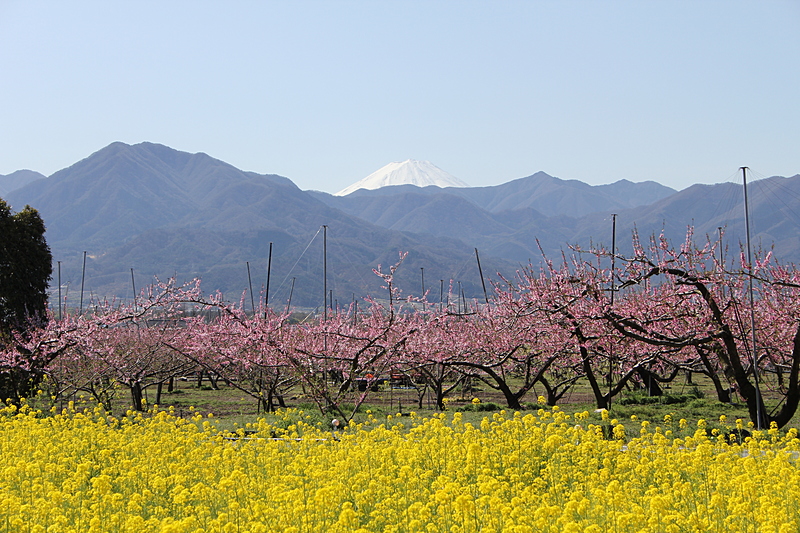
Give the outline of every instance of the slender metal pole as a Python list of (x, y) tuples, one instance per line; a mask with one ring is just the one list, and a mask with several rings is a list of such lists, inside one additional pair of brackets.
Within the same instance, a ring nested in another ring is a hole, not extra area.
[(296, 278), (294, 276), (292, 279), (292, 283), (291, 285), (289, 298), (287, 304), (286, 310), (286, 314), (290, 313), (289, 312), (294, 289), (295, 283)]
[(443, 279), (441, 279), (440, 282), (440, 289), (439, 308), (439, 313), (443, 312), (442, 311), (443, 297)]
[(756, 406), (757, 418), (756, 425), (759, 430), (764, 429), (764, 422), (762, 418), (762, 414), (761, 397), (757, 364), (758, 360), (757, 355), (756, 330), (753, 287), (753, 274), (751, 244), (750, 235), (749, 210), (746, 175), (746, 171), (748, 167), (741, 167), (743, 178), (744, 204), (745, 216), (747, 255), (749, 274), (749, 294), (751, 317), (752, 353), (752, 362), (754, 381), (756, 392)]
[(616, 242), (616, 220), (617, 214), (612, 214), (612, 247), (611, 251), (612, 255), (611, 278), (611, 305), (614, 306), (615, 292), (615, 276)]
[(422, 292), (421, 294), (422, 298), (423, 312), (426, 311), (425, 294), (425, 288), (424, 271), (424, 267), (420, 267), (421, 273), (421, 280)]
[[(323, 322), (327, 322), (327, 298), (328, 294), (327, 283), (327, 225), (323, 225), (323, 299)], [(323, 339), (324, 343), (323, 348), (326, 354), (328, 349), (327, 336), (327, 330), (324, 334)], [(323, 371), (323, 382), (325, 379), (325, 374)]]
[(62, 320), (62, 305), (61, 282), (61, 261), (57, 261), (58, 269), (58, 311), (59, 321)]
[(264, 313), (264, 317), (266, 320), (268, 305), (269, 307), (269, 293), (270, 283), (271, 267), (273, 247), (273, 242), (270, 242), (269, 245), (268, 265), (267, 272), (267, 276), (265, 292)]
[(83, 300), (84, 286), (85, 278), (86, 260), (87, 252), (84, 250), (83, 257), (82, 277), (81, 286), (80, 300), (79, 311), (79, 316), (82, 315)]
[(323, 225), (323, 294), (323, 320), (327, 322), (327, 297), (328, 296), (327, 281), (327, 225)]
[(478, 250), (479, 249), (475, 248), (475, 252), (480, 276), (482, 284), (486, 304), (490, 303), (489, 302), (486, 287), (484, 278), (480, 261)]
[[(610, 302), (612, 307), (614, 305), (615, 293), (615, 278), (616, 274), (615, 270), (616, 248), (616, 220), (617, 214), (612, 214), (612, 238), (611, 257), (612, 261), (611, 268), (611, 293)], [(613, 385), (614, 357), (614, 344), (612, 343), (609, 347), (609, 372), (608, 381), (609, 391), (607, 404), (606, 408), (610, 409), (611, 405), (611, 393)]]
[(254, 317), (256, 312), (254, 301), (253, 286), (252, 287), (251, 271), (249, 261), (246, 262), (247, 269), (249, 289), (250, 293), (251, 305)]
[(458, 292), (456, 296), (456, 297), (458, 304), (458, 313), (461, 314), (462, 312), (460, 295), (463, 294), (460, 281), (458, 281)]
[(719, 246), (720, 250), (719, 255), (720, 275), (721, 277), (720, 288), (721, 294), (724, 300), (725, 292), (725, 286), (724, 282), (725, 278), (725, 268), (723, 250), (723, 227), (718, 227), (719, 242)]
[(132, 284), (133, 296), (134, 312), (136, 308), (136, 294), (137, 296), (136, 290), (134, 274), (134, 268), (130, 268), (131, 274), (131, 280)]

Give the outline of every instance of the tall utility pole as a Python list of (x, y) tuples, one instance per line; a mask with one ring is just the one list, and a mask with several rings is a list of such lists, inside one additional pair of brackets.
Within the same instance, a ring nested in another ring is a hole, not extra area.
[(723, 250), (723, 228), (718, 226), (719, 244), (720, 249), (719, 254), (719, 258), (720, 274), (722, 282), (720, 285), (721, 293), (724, 299), (725, 289), (724, 280), (725, 272), (725, 268)]
[(327, 322), (327, 300), (328, 296), (327, 281), (327, 230), (328, 226), (323, 224), (323, 294), (323, 320)]
[(764, 425), (762, 417), (761, 393), (759, 384), (756, 334), (755, 314), (754, 305), (753, 282), (752, 254), (751, 249), (748, 199), (746, 175), (746, 171), (748, 167), (740, 167), (742, 172), (743, 180), (744, 204), (747, 254), (748, 268), (750, 272), (749, 277), (749, 295), (751, 316), (752, 356), (752, 363), (754, 383), (756, 390), (756, 406), (757, 416), (756, 425), (758, 430), (764, 429)]
[[(610, 303), (613, 307), (615, 296), (615, 269), (616, 247), (616, 220), (617, 214), (613, 213), (612, 216), (612, 228), (611, 267), (611, 290)], [(613, 342), (609, 348), (610, 359), (609, 357), (609, 371), (608, 380), (609, 392), (607, 404), (607, 408), (611, 408), (611, 393), (613, 385), (613, 363)]]

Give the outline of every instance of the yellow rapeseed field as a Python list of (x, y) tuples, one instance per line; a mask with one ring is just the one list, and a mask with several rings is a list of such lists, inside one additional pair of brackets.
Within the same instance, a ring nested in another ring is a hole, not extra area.
[(569, 416), (557, 410), (533, 414), (499, 413), (474, 426), (455, 416), (391, 418), (352, 425), (336, 437), (305, 424), (301, 412), (284, 411), (283, 430), (262, 421), (235, 435), (220, 433), (200, 414), (187, 421), (164, 411), (115, 418), (100, 411), (41, 413), (26, 407), (0, 409), (0, 470), (0, 532), (339, 532), (670, 532), (741, 531), (787, 533), (800, 531), (800, 473), (796, 430), (782, 436), (775, 429), (758, 433), (742, 445), (731, 443), (724, 433), (707, 436), (702, 421), (693, 434), (683, 421), (655, 426), (646, 422), (603, 422), (614, 429), (608, 440), (587, 413)]

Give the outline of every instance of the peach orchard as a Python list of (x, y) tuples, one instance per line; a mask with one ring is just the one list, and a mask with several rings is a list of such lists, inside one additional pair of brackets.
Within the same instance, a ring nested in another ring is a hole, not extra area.
[[(420, 400), (431, 393), (440, 408), (457, 384), (474, 379), (500, 392), (511, 409), (517, 409), (535, 385), (546, 392), (546, 403), (555, 406), (578, 380), (587, 380), (598, 408), (604, 408), (627, 387), (667, 383), (686, 371), (708, 375), (720, 400), (727, 401), (734, 390), (746, 403), (752, 420), (764, 427), (786, 425), (795, 414), (800, 398), (800, 274), (795, 268), (777, 264), (768, 253), (750, 265), (741, 260), (736, 270), (726, 269), (718, 260), (718, 241), (695, 246), (691, 232), (680, 246), (672, 246), (661, 236), (644, 245), (635, 239), (631, 257), (616, 256), (613, 272), (608, 250), (596, 250), (522, 269), (513, 277), (496, 279), (491, 300), (461, 312), (422, 303), (426, 296), (404, 296), (394, 287), (394, 274), (404, 258), (387, 270), (374, 270), (385, 281), (385, 294), (342, 310), (329, 310), (327, 317), (291, 324), (287, 315), (268, 309), (248, 314), (242, 307), (202, 293), (199, 281), (179, 287), (172, 281), (156, 283), (138, 295), (134, 306), (100, 301), (83, 315), (67, 314), (59, 321), (52, 315), (45, 326), (8, 335), (0, 346), (0, 372), (20, 377), (9, 399), (16, 403), (45, 378), (54, 399), (83, 391), (105, 406), (121, 386), (128, 390), (133, 408), (143, 410), (142, 391), (189, 372), (204, 371), (225, 380), (268, 410), (282, 404), (289, 390), (300, 390), (323, 411), (348, 421), (372, 393), (375, 384), (389, 376), (401, 376), (416, 388)], [(763, 401), (768, 392), (773, 402)]]

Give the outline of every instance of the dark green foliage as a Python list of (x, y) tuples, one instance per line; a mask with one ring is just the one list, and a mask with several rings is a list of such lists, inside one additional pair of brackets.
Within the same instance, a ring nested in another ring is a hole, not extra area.
[(462, 407), (454, 407), (454, 410), (463, 411), (486, 412), (490, 412), (499, 411), (503, 408), (496, 403), (492, 402), (488, 402), (484, 403), (482, 402), (480, 403), (473, 403), (467, 404)]
[(703, 398), (704, 394), (697, 386), (693, 386), (686, 394), (666, 394), (658, 396), (649, 396), (645, 391), (636, 391), (627, 394), (617, 402), (620, 405), (637, 405), (660, 404), (664, 405), (673, 404), (682, 404)]
[(12, 214), (9, 205), (0, 198), (0, 330), (4, 336), (12, 330), (24, 331), (33, 325), (41, 325), (46, 320), (47, 294), (48, 283), (52, 270), (52, 256), (44, 237), (45, 229), (44, 223), (36, 210), (28, 206), (16, 214)]
[[(16, 335), (25, 335), (31, 328), (44, 325), (46, 318), (48, 281), (52, 271), (52, 257), (44, 236), (45, 226), (37, 211), (29, 206), (12, 215), (9, 205), (0, 198), (0, 349), (6, 348), (9, 344), (15, 342)], [(0, 400), (10, 399), (16, 401), (31, 394), (42, 377), (42, 371), (33, 365), (24, 365), (24, 368), (0, 366)]]

